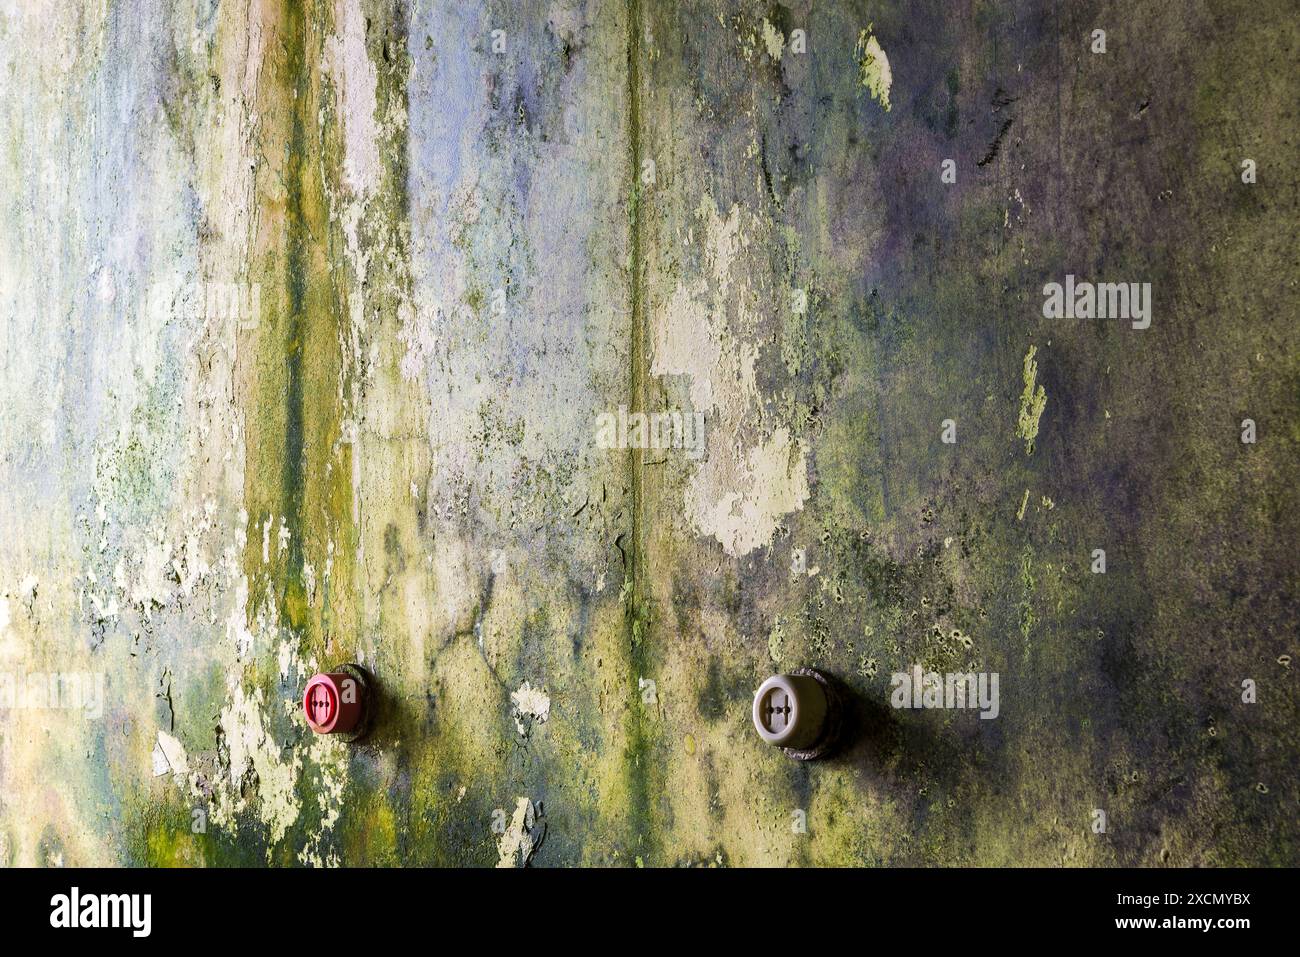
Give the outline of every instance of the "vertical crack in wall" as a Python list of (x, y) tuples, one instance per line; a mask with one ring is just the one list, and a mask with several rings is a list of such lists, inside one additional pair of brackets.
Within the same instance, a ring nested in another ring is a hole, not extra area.
[[(625, 550), (626, 572), (624, 610), (630, 669), (629, 679), (632, 702), (628, 717), (627, 782), (635, 852), (640, 856), (650, 853), (655, 830), (651, 821), (649, 769), (647, 763), (649, 721), (639, 682), (648, 673), (646, 635), (649, 615), (645, 594), (644, 542), (643, 451), (629, 447), (628, 458), (631, 507), (629, 545)], [(644, 411), (646, 391), (642, 229), (641, 130), (640, 96), (641, 10), (639, 0), (628, 0), (627, 51), (630, 201), (629, 404), (632, 410)]]
[(344, 354), (344, 293), (331, 262), (332, 240), (326, 178), (335, 176), (339, 165), (321, 120), (320, 13), (315, 6), (288, 1), (278, 7), (277, 34), (259, 97), (261, 153), (255, 191), (256, 213), (255, 268), (270, 305), (268, 321), (252, 332), (256, 357), (248, 386), (246, 496), (249, 531), (244, 563), (250, 586), (250, 620), (269, 602), (281, 624), (320, 654), (325, 641), (340, 636), (340, 625), (351, 621), (354, 609), (352, 562), (356, 538), (352, 514), (352, 438), (345, 433), (345, 405), (350, 395), (351, 364)]
[(330, 34), (329, 6), (288, 0), (261, 0), (254, 7), (267, 36), (256, 92), (256, 160), (250, 213), (250, 277), (261, 288), (262, 315), (241, 334), (237, 395), (244, 423), (244, 504), (247, 534), (240, 563), (247, 588), (231, 613), (246, 622), (235, 662), (224, 675), (228, 698), (219, 720), (218, 753), (229, 793), (215, 822), (245, 832), (242, 816), (250, 809), (267, 824), (266, 862), (286, 865), (320, 849), (321, 834), (334, 823), (325, 803), (302, 798), (315, 787), (340, 793), (345, 779), (336, 753), (293, 716), (297, 690), (309, 669), (350, 659), (357, 623), (356, 525), (353, 513), (353, 437), (347, 424), (357, 366), (348, 339), (347, 279), (336, 261), (343, 246), (329, 205), (338, 188), (343, 151), (331, 125), (322, 66), (323, 38)]
[(286, 383), (284, 444), (281, 465), (281, 516), (290, 533), (287, 565), (282, 568), (281, 595), (285, 594), (291, 581), (301, 578), (303, 566), (302, 534), (303, 476), (303, 356), (307, 301), (308, 243), (310, 232), (305, 220), (303, 170), (306, 145), (302, 109), (309, 101), (307, 82), (303, 11), (296, 3), (289, 3), (292, 19), (288, 22), (296, 37), (288, 67), (291, 75), (293, 102), (287, 160), (286, 190), (288, 235), (285, 283), (288, 300), (284, 338)]

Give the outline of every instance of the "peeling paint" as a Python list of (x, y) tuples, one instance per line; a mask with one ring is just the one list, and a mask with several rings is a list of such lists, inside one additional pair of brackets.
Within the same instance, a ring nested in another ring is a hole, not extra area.
[(505, 830), (498, 839), (498, 868), (521, 867), (527, 866), (541, 842), (546, 827), (540, 816), (539, 807), (525, 797), (519, 797), (510, 821)]
[(159, 729), (157, 741), (152, 756), (152, 770), (155, 777), (171, 773), (181, 780), (186, 779), (189, 773), (188, 760), (183, 745), (174, 737)]
[[(716, 539), (728, 554), (741, 556), (770, 543), (782, 517), (801, 508), (810, 495), (807, 479), (806, 448), (782, 426), (763, 443), (747, 451), (743, 463), (728, 465), (710, 463), (702, 469), (705, 479), (692, 484), (687, 496), (688, 509), (697, 530)], [(718, 489), (733, 489), (719, 494)]]
[(551, 699), (542, 688), (533, 688), (526, 680), (517, 690), (511, 693), (510, 697), (513, 707), (513, 716), (519, 734), (523, 735), (527, 734), (533, 722), (545, 723), (550, 715)]
[(890, 111), (890, 92), (892, 84), (892, 73), (888, 58), (869, 27), (860, 31), (857, 43), (856, 53), (858, 61), (860, 82), (886, 111)]

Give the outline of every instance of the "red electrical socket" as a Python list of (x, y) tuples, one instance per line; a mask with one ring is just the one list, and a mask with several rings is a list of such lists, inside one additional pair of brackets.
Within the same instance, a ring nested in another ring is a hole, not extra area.
[(345, 666), (346, 670), (317, 674), (307, 683), (303, 698), (304, 713), (309, 726), (315, 733), (350, 735), (362, 729), (366, 706), (366, 683), (356, 666)]

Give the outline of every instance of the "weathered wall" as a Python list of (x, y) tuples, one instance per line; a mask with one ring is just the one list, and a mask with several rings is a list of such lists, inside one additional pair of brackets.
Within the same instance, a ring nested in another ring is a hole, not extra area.
[[(1296, 347), (1296, 21), (1287, 4), (582, 2), (49, 0), (0, 4), (0, 670), (12, 690), (0, 713), (0, 860), (16, 864), (1161, 864), (1300, 864), (1296, 650), (1300, 352)], [(802, 665), (833, 671), (857, 695), (853, 739), (836, 760), (800, 765), (761, 744), (748, 723), (751, 692), (768, 672)], [(361, 661), (383, 688), (377, 730), (362, 746), (310, 734), (298, 712), (301, 686), (317, 667)], [(890, 674), (911, 667), (1000, 673), (1000, 716), (890, 709)], [(1065, 277), (1153, 284), (1152, 324), (1043, 318), (1043, 285)], [(597, 423), (620, 408), (704, 412), (702, 452), (602, 448)], [(87, 707), (51, 709), (27, 692), (50, 676), (89, 676)]]

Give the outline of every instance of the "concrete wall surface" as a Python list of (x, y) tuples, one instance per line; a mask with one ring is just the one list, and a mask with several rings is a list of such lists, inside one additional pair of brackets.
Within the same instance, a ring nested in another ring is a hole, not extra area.
[[(855, 0), (2, 0), (0, 31), (0, 862), (18, 865), (1299, 865), (1300, 365), (1297, 271), (1300, 22), (1286, 0), (1068, 3)], [(843, 748), (825, 761), (794, 762), (754, 733), (750, 702), (764, 677), (803, 666), (833, 674), (852, 702)], [(313, 673), (352, 661), (375, 678), (374, 728), (357, 744), (308, 729), (302, 689)], [(996, 707), (896, 707), (913, 671), (998, 680)]]

